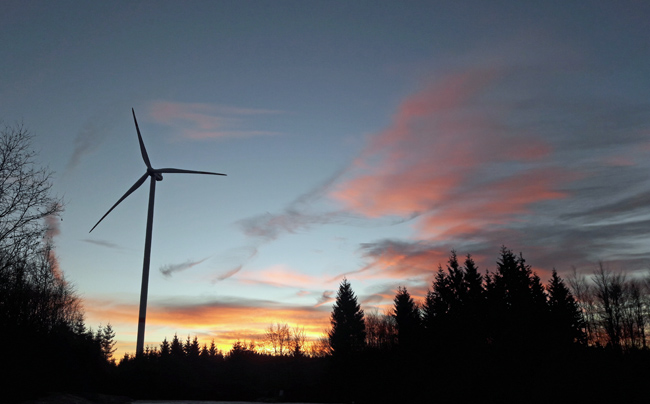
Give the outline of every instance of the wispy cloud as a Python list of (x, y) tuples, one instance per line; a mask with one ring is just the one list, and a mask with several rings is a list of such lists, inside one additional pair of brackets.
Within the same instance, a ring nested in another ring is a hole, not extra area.
[[(221, 296), (213, 299), (205, 299), (199, 302), (194, 298), (189, 299), (175, 298), (158, 301), (150, 298), (147, 316), (148, 335), (158, 329), (174, 330), (166, 338), (171, 338), (176, 331), (180, 337), (188, 333), (200, 333), (206, 337), (214, 338), (220, 346), (231, 345), (236, 339), (260, 339), (268, 325), (278, 322), (304, 327), (308, 335), (316, 339), (329, 324), (329, 307), (290, 305), (271, 300), (250, 299), (228, 296)], [(138, 311), (138, 307), (135, 303), (129, 304), (114, 299), (86, 299), (88, 309), (88, 316), (92, 319), (99, 319), (110, 322), (115, 327), (133, 328), (133, 321)], [(154, 343), (161, 343), (163, 337)]]
[(89, 122), (91, 121), (85, 123), (75, 138), (73, 151), (67, 165), (67, 171), (75, 169), (81, 161), (83, 157), (95, 151), (100, 145), (106, 137), (109, 127), (108, 125), (97, 122)]
[(159, 268), (160, 272), (166, 277), (170, 277), (174, 273), (184, 271), (202, 263), (209, 258), (205, 258), (198, 261), (187, 260), (187, 261), (182, 263), (176, 264), (170, 264), (164, 265)]
[(226, 270), (221, 270), (216, 273), (212, 279), (212, 283), (220, 282), (233, 276), (239, 272), (243, 268), (244, 264), (253, 259), (258, 253), (258, 248), (255, 244), (232, 249), (220, 255), (218, 259), (222, 266), (229, 268)]
[(242, 247), (243, 250), (250, 250), (256, 252), (246, 257), (242, 257), (230, 272), (239, 270), (255, 257), (262, 246), (272, 242), (285, 235), (305, 232), (322, 225), (339, 224), (357, 227), (381, 227), (393, 225), (409, 221), (419, 215), (415, 212), (405, 217), (392, 217), (376, 218), (370, 219), (362, 215), (345, 209), (325, 210), (317, 206), (328, 199), (327, 195), (346, 170), (339, 170), (327, 179), (310, 190), (300, 195), (292, 201), (278, 213), (266, 213), (239, 220), (235, 224), (249, 239), (249, 245)]
[(353, 211), (371, 217), (420, 213), (418, 225), (423, 234), (448, 236), (473, 230), (473, 227), (505, 223), (536, 202), (565, 197), (557, 188), (561, 179), (571, 175), (548, 166), (535, 164), (545, 160), (552, 151), (551, 145), (536, 136), (507, 127), (507, 111), (501, 111), (497, 108), (480, 108), (479, 100), (498, 79), (497, 72), (476, 70), (452, 75), (403, 101), (389, 128), (373, 137), (344, 180), (331, 192), (331, 196)]
[(66, 166), (66, 171), (74, 170), (81, 162), (83, 158), (91, 154), (98, 149), (101, 144), (108, 138), (111, 131), (119, 120), (115, 117), (123, 117), (128, 120), (130, 116), (129, 106), (118, 104), (109, 105), (102, 108), (87, 119), (80, 128), (74, 140), (74, 148)]
[(287, 266), (283, 264), (278, 264), (270, 267), (254, 271), (247, 277), (240, 277), (239, 280), (246, 283), (261, 284), (274, 287), (283, 288), (310, 289), (321, 289), (323, 284), (327, 281), (324, 277), (318, 276), (313, 276)]
[[(54, 238), (60, 235), (61, 233), (60, 225), (61, 219), (58, 215), (49, 215), (44, 218), (46, 228), (45, 237), (45, 241), (51, 243), (50, 249), (46, 250), (47, 256), (46, 258), (48, 261), (54, 274), (58, 279), (63, 280), (63, 274), (61, 270), (59, 261), (54, 248)], [(64, 208), (57, 203), (57, 208), (61, 210)]]
[(335, 291), (331, 290), (327, 290), (322, 293), (315, 306), (318, 307), (328, 304), (334, 301), (334, 295)]
[[(427, 88), (404, 99), (397, 109), (390, 126), (371, 137), (357, 159), (332, 187), (328, 195), (351, 212), (371, 219), (397, 215), (415, 214), (412, 237), (404, 240), (382, 240), (363, 243), (359, 251), (368, 264), (347, 274), (361, 277), (405, 279), (432, 274), (437, 263), (444, 263), (451, 248), (472, 253), (484, 269), (493, 268), (499, 246), (504, 244), (524, 253), (539, 270), (567, 270), (571, 265), (589, 266), (602, 259), (632, 270), (649, 265), (650, 256), (640, 250), (640, 241), (650, 235), (647, 225), (650, 182), (647, 178), (650, 154), (647, 147), (650, 132), (647, 109), (632, 100), (602, 97), (574, 98), (583, 89), (571, 82), (561, 92), (549, 93), (540, 83), (539, 70), (508, 68), (472, 69), (442, 76)], [(546, 83), (554, 80), (552, 66), (544, 77)], [(578, 71), (564, 74), (584, 74)]]
[(285, 112), (276, 110), (241, 108), (200, 103), (183, 103), (163, 101), (156, 101), (149, 106), (149, 116), (157, 123), (171, 127), (185, 139), (200, 140), (222, 138), (235, 138), (274, 135), (278, 132), (251, 128), (253, 117), (283, 114)]
[(96, 245), (103, 247), (114, 249), (122, 249), (122, 247), (114, 243), (105, 240), (87, 239), (83, 239), (84, 242)]
[(361, 241), (358, 252), (365, 262), (344, 274), (362, 278), (421, 280), (431, 275), (452, 249), (472, 254), (482, 269), (492, 269), (501, 244), (522, 252), (539, 271), (592, 265), (600, 260), (614, 262), (633, 270), (649, 265), (650, 255), (639, 247), (650, 235), (648, 204), (650, 189), (647, 173), (650, 169), (650, 125), (647, 102), (610, 96), (605, 88), (601, 94), (578, 79), (587, 71), (595, 75), (603, 74), (583, 59), (566, 64), (530, 56), (523, 64), (509, 58), (496, 64), (494, 58), (471, 61), (472, 68), (456, 68), (454, 72), (442, 74), (421, 90), (405, 97), (398, 105), (388, 127), (368, 137), (366, 145), (352, 163), (280, 210), (243, 219), (236, 224), (258, 247), (291, 233), (306, 232), (327, 224), (366, 226), (410, 221), (413, 233), (402, 239), (384, 239)]
[[(57, 215), (49, 215), (45, 217), (46, 231), (45, 236), (48, 238), (53, 238), (61, 234), (61, 227), (60, 229), (61, 218)], [(62, 209), (62, 206), (59, 205), (59, 209)]]

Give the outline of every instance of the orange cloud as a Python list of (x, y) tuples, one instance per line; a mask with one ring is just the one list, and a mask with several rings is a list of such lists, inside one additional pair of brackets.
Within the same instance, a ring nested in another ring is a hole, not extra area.
[(491, 90), (498, 82), (498, 73), (494, 71), (471, 71), (445, 77), (438, 83), (404, 100), (398, 110), (391, 126), (373, 138), (344, 178), (329, 195), (350, 210), (371, 217), (420, 213), (416, 226), (421, 235), (445, 235), (469, 232), (486, 225), (511, 221), (516, 215), (524, 213), (536, 202), (561, 198), (566, 195), (556, 190), (558, 183), (567, 176), (561, 170), (544, 166), (545, 160), (553, 151), (549, 144), (510, 123), (507, 109), (489, 101)]
[[(263, 284), (278, 287), (291, 287), (305, 289), (321, 289), (323, 285), (327, 280), (325, 277), (318, 277), (299, 272), (284, 265), (274, 265), (274, 266), (253, 272), (254, 278), (248, 278), (240, 277), (238, 280), (245, 283)], [(305, 291), (299, 292), (303, 295), (310, 294)]]
[(370, 243), (362, 245), (362, 251), (365, 257), (371, 260), (369, 264), (357, 271), (351, 272), (364, 279), (386, 279), (403, 280), (424, 275), (432, 278), (438, 264), (446, 262), (449, 252), (444, 247), (432, 245), (428, 243), (408, 242), (402, 242), (391, 240), (384, 240), (374, 243)]
[(513, 233), (512, 226), (534, 212), (537, 204), (569, 197), (563, 185), (577, 178), (576, 174), (553, 164), (553, 147), (532, 130), (517, 121), (516, 111), (510, 111), (508, 102), (503, 102), (500, 84), (503, 75), (498, 70), (472, 70), (445, 76), (420, 92), (407, 97), (398, 108), (389, 127), (372, 137), (360, 155), (328, 195), (343, 205), (345, 209), (369, 218), (412, 215), (415, 235), (420, 242), (381, 241), (363, 246), (361, 251), (369, 261), (368, 265), (355, 273), (368, 278), (404, 279), (408, 277), (425, 277), (434, 272), (437, 264), (446, 262), (450, 250), (458, 243), (465, 244), (487, 241), (480, 237), (500, 231)]
[[(330, 309), (325, 306), (318, 308), (311, 306), (282, 306), (274, 302), (237, 300), (223, 302), (219, 301), (190, 304), (168, 302), (164, 304), (149, 302), (147, 317), (146, 344), (157, 348), (164, 338), (171, 340), (176, 332), (183, 341), (189, 335), (198, 337), (201, 344), (209, 344), (213, 338), (217, 346), (227, 352), (235, 341), (262, 340), (266, 328), (271, 324), (279, 322), (288, 324), (292, 327), (303, 327), (308, 340), (317, 340), (329, 326)], [(99, 325), (103, 320), (103, 326), (109, 321), (116, 331), (118, 352), (114, 356), (119, 359), (127, 352), (134, 352), (138, 309), (137, 304), (126, 304), (108, 300), (98, 300), (86, 299), (86, 306), (90, 309), (87, 313), (87, 323)], [(94, 319), (102, 319), (99, 323)]]
[(256, 130), (244, 130), (240, 128), (246, 125), (243, 117), (259, 115), (270, 115), (282, 113), (281, 111), (261, 109), (252, 109), (231, 107), (200, 103), (182, 103), (162, 101), (158, 101), (151, 104), (149, 108), (149, 115), (155, 122), (172, 127), (185, 138), (198, 140), (205, 139), (232, 137), (245, 137), (278, 134), (272, 131)]

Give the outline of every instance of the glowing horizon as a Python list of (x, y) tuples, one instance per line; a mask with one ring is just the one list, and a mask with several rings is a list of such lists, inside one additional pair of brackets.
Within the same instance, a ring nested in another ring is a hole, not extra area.
[(37, 164), (53, 169), (52, 193), (64, 199), (63, 219), (50, 223), (55, 249), (50, 258), (83, 300), (87, 327), (113, 324), (121, 353), (135, 348), (147, 200), (147, 190), (134, 191), (90, 236), (88, 230), (143, 169), (130, 110), (135, 109), (153, 166), (228, 173), (213, 183), (197, 176), (170, 177), (156, 190), (146, 343), (157, 345), (166, 337), (196, 335), (204, 342), (215, 338), (221, 349), (237, 338), (248, 339), (276, 321), (304, 327), (313, 338), (329, 325), (329, 314), (340, 280), (347, 276), (364, 310), (386, 310), (400, 285), (421, 299), (452, 249), (473, 256), (480, 271), (493, 270), (501, 245), (522, 253), (545, 283), (554, 267), (563, 278), (574, 267), (587, 273), (600, 263), (632, 275), (649, 267), (650, 123), (647, 95), (650, 84), (650, 51), (647, 46), (648, 7), (642, 2), (619, 3), (594, 0), (588, 8), (566, 3), (511, 6), (482, 2), (438, 4), (433, 2), (298, 2), (285, 5), (254, 0), (199, 3), (191, 7), (176, 2), (115, 4), (106, 2), (9, 2), (0, 15), (0, 34), (8, 45), (0, 48), (4, 63), (0, 82), (1, 120), (8, 125), (22, 121), (31, 133)]

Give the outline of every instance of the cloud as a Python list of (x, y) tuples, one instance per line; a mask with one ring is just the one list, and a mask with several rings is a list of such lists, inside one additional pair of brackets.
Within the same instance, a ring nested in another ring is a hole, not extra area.
[(108, 136), (119, 120), (115, 117), (129, 117), (130, 113), (129, 109), (126, 105), (113, 104), (104, 107), (92, 115), (83, 125), (77, 134), (74, 141), (74, 148), (67, 165), (66, 170), (68, 172), (76, 168), (81, 162), (84, 157), (94, 152)]
[(405, 217), (414, 215), (412, 237), (406, 240), (388, 239), (361, 244), (359, 252), (366, 259), (367, 265), (346, 274), (362, 277), (406, 279), (430, 274), (438, 263), (444, 263), (451, 248), (471, 252), (484, 268), (492, 269), (499, 246), (504, 244), (522, 253), (541, 271), (560, 265), (591, 265), (601, 259), (625, 263), (632, 269), (650, 261), (650, 256), (640, 252), (640, 240), (650, 234), (645, 222), (650, 216), (647, 206), (650, 185), (648, 181), (647, 118), (640, 115), (640, 106), (629, 101), (594, 97), (575, 100), (571, 91), (553, 95), (545, 91), (530, 76), (530, 71), (507, 68), (473, 68), (443, 76), (421, 91), (405, 98), (400, 104), (389, 126), (369, 138), (365, 147), (349, 168), (331, 188), (328, 195), (351, 212), (374, 220), (393, 215)]
[(121, 249), (123, 248), (114, 243), (104, 240), (84, 239), (82, 241), (100, 246), (115, 249)]
[(243, 265), (253, 259), (258, 253), (258, 247), (255, 245), (250, 245), (231, 249), (217, 258), (220, 264), (231, 268), (218, 274), (210, 281), (214, 283), (225, 280), (231, 277), (240, 271), (243, 267)]
[[(45, 242), (49, 244), (49, 248), (45, 250), (47, 255), (46, 258), (55, 277), (59, 280), (63, 281), (64, 279), (63, 273), (61, 269), (59, 261), (54, 248), (54, 238), (61, 234), (60, 224), (61, 220), (60, 216), (56, 214), (45, 216), (44, 220), (46, 228), (44, 236)], [(58, 202), (56, 208), (60, 212), (64, 209)]]
[(304, 289), (320, 289), (327, 280), (323, 277), (309, 275), (282, 264), (278, 264), (270, 267), (255, 271), (248, 277), (241, 277), (238, 279), (242, 282), (252, 284), (258, 284), (280, 288), (292, 288), (303, 289), (301, 293), (304, 295), (311, 293), (305, 291)]
[(327, 179), (310, 190), (300, 195), (292, 201), (278, 213), (266, 213), (239, 220), (235, 224), (249, 240), (249, 244), (240, 248), (245, 251), (250, 250), (255, 252), (247, 257), (241, 257), (229, 272), (235, 273), (248, 263), (251, 259), (255, 257), (262, 246), (272, 242), (285, 235), (309, 231), (314, 227), (332, 224), (339, 224), (357, 227), (381, 227), (399, 224), (417, 217), (417, 212), (405, 217), (390, 217), (369, 220), (364, 216), (345, 210), (323, 210), (316, 207), (321, 203), (327, 200), (327, 195), (336, 182), (346, 170), (339, 170)]
[(408, 241), (386, 239), (374, 242), (361, 244), (360, 251), (362, 256), (368, 260), (368, 264), (357, 270), (346, 273), (345, 275), (356, 275), (363, 278), (372, 278), (404, 280), (423, 276), (427, 277), (434, 273), (438, 264), (446, 261), (450, 250), (449, 246), (427, 241)]
[(108, 130), (108, 127), (99, 123), (86, 122), (75, 138), (73, 151), (67, 165), (67, 171), (75, 169), (81, 161), (84, 156), (95, 151), (103, 141)]
[[(565, 197), (557, 189), (559, 168), (536, 166), (551, 154), (552, 146), (544, 140), (530, 134), (507, 126), (508, 113), (497, 107), (481, 108), (480, 100), (498, 80), (498, 74), (493, 71), (476, 70), (452, 75), (406, 99), (401, 103), (390, 127), (373, 137), (345, 177), (329, 194), (350, 210), (372, 218), (390, 215), (408, 216), (417, 213), (426, 215), (419, 218), (420, 231), (424, 234), (454, 233), (473, 229), (469, 226), (504, 223), (536, 202)], [(472, 219), (479, 219), (485, 223), (477, 223)]]
[(243, 265), (239, 265), (217, 276), (213, 279), (213, 283), (215, 282), (222, 281), (231, 277), (241, 270)]
[(248, 126), (252, 117), (269, 116), (283, 114), (283, 111), (263, 109), (240, 108), (200, 103), (183, 103), (163, 101), (158, 101), (151, 104), (149, 108), (149, 116), (157, 123), (171, 127), (185, 139), (202, 140), (220, 138), (236, 138), (274, 135), (278, 134), (277, 132), (255, 129), (242, 129)]
[(166, 277), (170, 277), (172, 273), (181, 272), (179, 271), (184, 271), (191, 268), (204, 262), (207, 258), (198, 261), (194, 261), (188, 260), (186, 262), (178, 264), (170, 264), (164, 265), (159, 268), (160, 272)]
[(328, 224), (371, 227), (409, 222), (413, 233), (401, 239), (362, 240), (357, 253), (365, 260), (362, 265), (343, 274), (363, 278), (418, 281), (431, 275), (439, 263), (445, 263), (451, 249), (471, 253), (482, 269), (493, 269), (500, 245), (522, 253), (540, 273), (555, 267), (561, 272), (573, 266), (589, 266), (601, 260), (615, 262), (632, 270), (648, 265), (650, 254), (641, 250), (642, 239), (650, 237), (650, 227), (645, 226), (648, 213), (650, 155), (647, 105), (630, 98), (613, 97), (604, 90), (595, 90), (581, 79), (587, 71), (596, 76), (602, 75), (584, 60), (569, 65), (529, 56), (525, 61), (472, 60), (470, 68), (458, 67), (452, 72), (441, 74), (419, 91), (407, 96), (398, 104), (389, 126), (370, 136), (358, 156), (348, 165), (277, 212), (253, 216), (235, 223), (257, 248), (285, 235), (310, 231)]
[[(271, 300), (251, 299), (229, 296), (220, 296), (216, 298), (205, 298), (197, 302), (196, 297), (186, 298), (166, 298), (162, 300), (150, 299), (147, 312), (147, 344), (158, 345), (165, 337), (170, 341), (175, 332), (182, 338), (189, 334), (199, 336), (201, 343), (209, 343), (212, 338), (220, 348), (227, 350), (237, 340), (261, 340), (265, 329), (270, 325), (278, 322), (300, 327), (304, 327), (309, 340), (316, 340), (329, 325), (330, 310), (326, 307), (317, 307), (310, 305), (291, 305)], [(111, 298), (84, 298), (84, 306), (90, 323), (109, 321), (118, 332), (118, 337), (125, 334), (118, 330), (131, 330), (125, 333), (130, 335), (135, 332), (137, 321), (138, 306), (135, 302), (129, 303)], [(124, 345), (124, 350), (134, 350), (134, 345)]]
[[(61, 234), (60, 224), (62, 219), (57, 215), (49, 215), (45, 217), (46, 230), (45, 237), (51, 239)], [(61, 206), (58, 208), (62, 210)]]

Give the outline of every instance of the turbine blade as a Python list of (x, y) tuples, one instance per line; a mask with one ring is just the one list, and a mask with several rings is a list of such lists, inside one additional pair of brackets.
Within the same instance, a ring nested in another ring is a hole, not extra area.
[(135, 124), (137, 132), (142, 157), (147, 167), (147, 168), (151, 169), (152, 167), (149, 159), (146, 150), (139, 128), (135, 114), (134, 110), (132, 107), (132, 111)]
[(137, 180), (135, 184), (112, 206), (93, 227), (89, 232), (89, 233), (93, 231), (96, 226), (118, 205), (126, 198), (138, 188), (142, 185), (149, 175), (148, 173), (145, 173), (141, 178)]
[(217, 175), (226, 176), (226, 174), (212, 172), (200, 171), (190, 170), (171, 168), (164, 168), (160, 169), (155, 169), (154, 172), (159, 173), (179, 173), (198, 174), (202, 174)]

